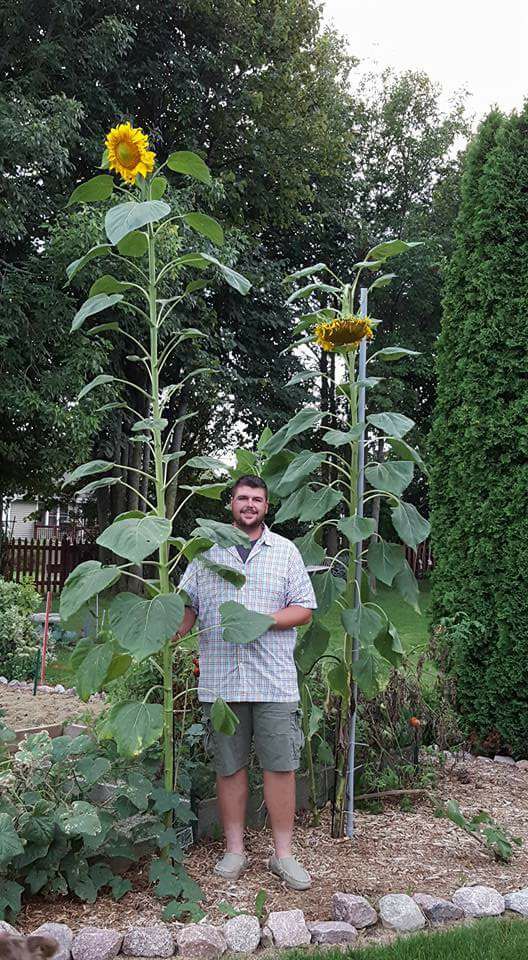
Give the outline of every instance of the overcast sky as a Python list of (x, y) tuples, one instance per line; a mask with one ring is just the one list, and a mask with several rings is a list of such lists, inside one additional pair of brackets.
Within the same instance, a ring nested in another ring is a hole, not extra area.
[(528, 90), (528, 0), (445, 0), (441, 3), (434, 3), (429, 0), (325, 0), (326, 20), (333, 23), (348, 39), (350, 51), (362, 59), (362, 69), (370, 70), (390, 66), (399, 69), (422, 69), (442, 85), (447, 95), (462, 86), (470, 92), (469, 111), (480, 118), (495, 104), (505, 110), (521, 107)]

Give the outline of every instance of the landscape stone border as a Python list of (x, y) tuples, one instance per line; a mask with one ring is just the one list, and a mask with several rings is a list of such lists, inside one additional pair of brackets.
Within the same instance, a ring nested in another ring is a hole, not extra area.
[[(62, 694), (70, 697), (77, 696), (76, 688), (71, 687), (66, 689), (61, 683), (54, 685), (38, 684), (37, 689), (37, 693), (42, 692), (50, 694)], [(6, 686), (12, 689), (26, 690), (32, 693), (33, 691), (34, 681), (25, 681), (13, 680), (9, 681), (6, 677), (0, 675), (0, 685)], [(102, 692), (92, 694), (87, 702), (106, 701), (106, 694)]]
[[(82, 927), (75, 935), (66, 924), (49, 922), (41, 925), (33, 933), (54, 937), (60, 946), (54, 960), (112, 960), (119, 956), (139, 959), (146, 957), (156, 960), (176, 955), (193, 960), (217, 960), (225, 953), (251, 954), (262, 948), (288, 949), (308, 945), (339, 945), (347, 949), (368, 943), (368, 937), (359, 937), (359, 930), (372, 928), (380, 923), (383, 928), (402, 935), (459, 921), (489, 916), (500, 916), (508, 910), (528, 919), (528, 887), (505, 895), (486, 885), (475, 884), (461, 887), (453, 893), (451, 900), (423, 893), (413, 894), (390, 893), (379, 898), (377, 911), (365, 897), (342, 892), (334, 893), (331, 904), (332, 920), (306, 922), (303, 911), (299, 909), (271, 911), (263, 928), (257, 916), (243, 913), (229, 919), (220, 927), (206, 922), (138, 925), (124, 931), (93, 926)], [(22, 936), (17, 930), (5, 921), (0, 921), (0, 935)]]

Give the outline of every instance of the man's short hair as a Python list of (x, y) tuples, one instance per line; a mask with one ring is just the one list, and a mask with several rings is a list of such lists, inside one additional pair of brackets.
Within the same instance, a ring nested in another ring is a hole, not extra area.
[(231, 490), (231, 496), (234, 497), (237, 489), (240, 486), (247, 486), (252, 488), (264, 490), (267, 500), (269, 499), (268, 492), (268, 488), (263, 479), (255, 475), (245, 475), (237, 479)]

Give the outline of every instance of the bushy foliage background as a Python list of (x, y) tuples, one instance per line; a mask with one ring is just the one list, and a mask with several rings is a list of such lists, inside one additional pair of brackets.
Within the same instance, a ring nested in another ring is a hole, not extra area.
[(528, 732), (528, 514), (525, 503), (528, 486), (528, 272), (525, 267), (528, 250), (527, 190), (528, 180), (528, 105), (521, 114), (505, 117), (493, 111), (483, 123), (467, 154), (454, 252), (447, 274), (444, 319), (438, 346), (438, 398), (432, 434), (433, 473), (431, 486), (434, 554), (436, 561), (432, 601), (436, 617), (462, 611), (476, 624), (474, 630), (464, 630), (464, 643), (451, 651), (451, 668), (457, 680), (459, 705), (470, 728), (482, 739), (497, 731), (502, 745), (525, 755)]

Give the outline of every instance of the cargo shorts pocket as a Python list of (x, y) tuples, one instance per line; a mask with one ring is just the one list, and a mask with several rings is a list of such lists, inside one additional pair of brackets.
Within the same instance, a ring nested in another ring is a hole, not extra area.
[(291, 756), (292, 762), (299, 764), (300, 760), (300, 755), (305, 743), (305, 738), (302, 726), (302, 712), (300, 708), (296, 708), (292, 713), (290, 717), (291, 729)]

